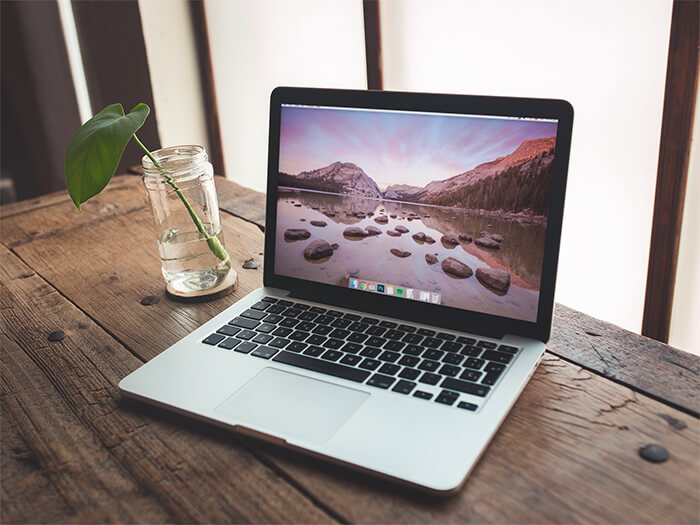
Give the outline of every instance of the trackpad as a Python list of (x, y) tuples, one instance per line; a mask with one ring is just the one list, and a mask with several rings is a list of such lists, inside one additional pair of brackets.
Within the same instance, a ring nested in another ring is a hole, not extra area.
[(289, 439), (299, 439), (320, 444), (326, 443), (359, 408), (371, 394), (365, 392), (317, 380), (272, 368), (265, 368), (250, 381), (234, 393), (215, 409), (215, 412), (234, 419), (236, 423), (252, 425), (258, 429), (279, 437)]

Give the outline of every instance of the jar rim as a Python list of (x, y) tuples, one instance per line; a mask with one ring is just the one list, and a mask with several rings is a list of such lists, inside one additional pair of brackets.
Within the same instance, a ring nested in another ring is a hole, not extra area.
[[(197, 166), (205, 164), (208, 160), (208, 156), (204, 147), (200, 145), (179, 145), (162, 148), (151, 152), (151, 155), (169, 172), (177, 172), (184, 169), (190, 169)], [(161, 169), (157, 167), (147, 154), (141, 158), (144, 176), (162, 176)]]

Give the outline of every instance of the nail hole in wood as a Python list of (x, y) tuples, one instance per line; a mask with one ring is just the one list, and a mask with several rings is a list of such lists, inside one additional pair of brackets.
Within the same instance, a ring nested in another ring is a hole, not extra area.
[(668, 460), (670, 456), (666, 448), (660, 445), (656, 444), (648, 444), (641, 447), (638, 451), (639, 455), (644, 459), (650, 462), (655, 463), (662, 463)]
[(157, 304), (160, 300), (159, 296), (153, 295), (152, 296), (148, 296), (144, 297), (141, 301), (141, 304), (145, 306), (149, 306)]
[(53, 331), (55, 332), (51, 332), (48, 336), (48, 340), (52, 342), (55, 342), (60, 341), (66, 337), (66, 334), (62, 331)]

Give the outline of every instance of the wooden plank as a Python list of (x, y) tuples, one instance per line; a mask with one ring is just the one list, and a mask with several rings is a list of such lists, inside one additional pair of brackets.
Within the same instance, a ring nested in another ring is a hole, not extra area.
[[(312, 460), (302, 455), (266, 446), (266, 460), (333, 509), (342, 521), (366, 523), (410, 522), (462, 523), (466, 522), (533, 523), (555, 522), (564, 523), (696, 523), (698, 518), (697, 496), (700, 491), (700, 421), (548, 354), (462, 490), (453, 498), (440, 500), (402, 489), (341, 467), (327, 467), (319, 460)], [(661, 464), (649, 463), (638, 456), (638, 447), (649, 443), (661, 444), (670, 452), (670, 460)], [(440, 444), (416, 443), (416, 446), (436, 446)]]
[[(165, 295), (160, 262), (151, 223), (150, 210), (144, 209), (129, 214), (91, 223), (82, 228), (63, 231), (59, 234), (42, 237), (15, 247), (16, 253), (54, 286), (142, 359), (149, 360), (195, 328), (261, 285), (263, 267), (262, 262), (263, 236), (257, 226), (228, 215), (222, 215), (225, 244), (239, 275), (239, 286), (236, 292), (228, 296), (196, 306), (177, 302)], [(161, 301), (152, 307), (140, 304), (142, 297), (158, 295)], [(242, 269), (243, 262), (251, 258), (261, 263), (258, 269)]]
[(552, 334), (547, 346), (548, 350), (568, 360), (655, 398), (660, 399), (695, 416), (700, 412), (700, 358), (656, 341), (625, 330), (612, 324), (595, 319), (563, 305), (556, 304)]
[(263, 228), (265, 224), (265, 207), (266, 205), (265, 194), (256, 191), (239, 185), (229, 180), (222, 180), (217, 178), (216, 182), (220, 208), (240, 218), (256, 224)]
[[(0, 355), (2, 366), (2, 406), (9, 432), (15, 434), (14, 445), (24, 456), (24, 462), (14, 461), (7, 470), (3, 469), (2, 504), (4, 521), (18, 522), (27, 520), (27, 495), (48, 500), (45, 504), (34, 508), (47, 510), (37, 521), (60, 521), (64, 516), (75, 522), (107, 522), (118, 516), (121, 521), (147, 523), (167, 521), (169, 516), (157, 502), (145, 495), (143, 489), (121, 466), (107, 449), (95, 442), (91, 430), (82, 424), (55, 392), (49, 380), (22, 349), (5, 335), (0, 335), (3, 351)], [(3, 456), (10, 455), (9, 444), (2, 443)]]
[[(44, 464), (52, 461), (67, 485), (72, 483), (78, 493), (91, 490), (86, 484), (103, 475), (117, 488), (104, 493), (104, 514), (85, 505), (74, 520), (82, 522), (133, 521), (121, 513), (118, 499), (124, 499), (126, 507), (134, 500), (135, 511), (138, 503), (108, 470), (85, 479), (69, 475), (70, 467), (85, 454), (91, 463), (86, 466), (88, 470), (102, 458), (92, 455), (91, 443), (111, 456), (140, 488), (143, 500), (151, 506), (149, 512), (138, 516), (135, 521), (154, 521), (158, 507), (167, 511), (168, 521), (191, 522), (329, 522), (331, 518), (243, 448), (225, 431), (155, 409), (145, 409), (120, 399), (116, 383), (142, 363), (107, 334), (31, 269), (4, 248), (0, 247), (3, 262), (0, 273), (3, 334), (26, 354), (27, 359), (15, 359), (17, 351), (2, 369), (3, 383), (16, 392), (10, 397), (4, 393), (13, 422), (27, 420), (16, 426), (32, 455), (28, 461), (36, 461), (69, 505), (81, 505), (67, 494), (68, 489), (51, 478), (52, 468)], [(35, 522), (71, 521), (71, 516), (56, 517), (56, 509), (36, 508), (27, 495), (14, 493), (16, 507), (24, 514), (16, 521)], [(23, 393), (20, 373), (30, 377), (44, 377), (40, 397)], [(59, 328), (69, 336), (59, 342), (47, 343), (47, 334)], [(42, 413), (47, 396), (54, 397), (58, 405), (49, 406), (50, 413)], [(46, 424), (66, 427), (64, 432), (48, 434)], [(76, 441), (86, 445), (79, 455), (71, 448)], [(23, 404), (21, 417), (15, 409), (20, 395)], [(2, 486), (8, 484), (8, 471), (2, 470)], [(56, 419), (50, 423), (43, 422), (48, 418)], [(91, 488), (100, 493), (100, 486)]]

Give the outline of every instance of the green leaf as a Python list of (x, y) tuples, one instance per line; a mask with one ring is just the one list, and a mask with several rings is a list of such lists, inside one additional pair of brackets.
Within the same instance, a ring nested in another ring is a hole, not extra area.
[(126, 116), (120, 103), (110, 105), (82, 125), (72, 138), (67, 148), (65, 160), (65, 173), (67, 187), (72, 200), (80, 212), (80, 205), (99, 193), (106, 187), (116, 170), (127, 144), (133, 135), (144, 123), (151, 110), (146, 104), (140, 103)]

